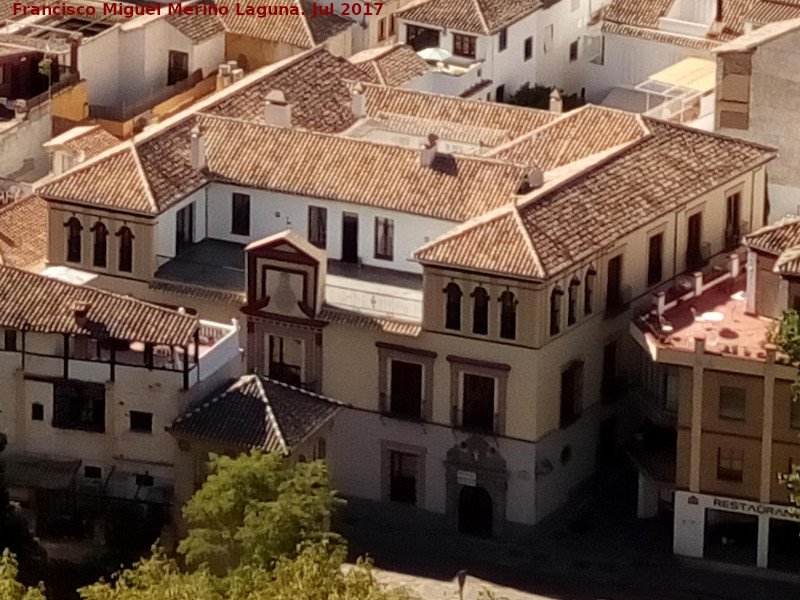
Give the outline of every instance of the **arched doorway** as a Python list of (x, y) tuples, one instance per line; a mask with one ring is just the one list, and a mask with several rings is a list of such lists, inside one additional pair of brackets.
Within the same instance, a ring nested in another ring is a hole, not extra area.
[(459, 492), (458, 524), (459, 532), (482, 537), (492, 537), (493, 507), (492, 498), (488, 491), (482, 487), (463, 486)]

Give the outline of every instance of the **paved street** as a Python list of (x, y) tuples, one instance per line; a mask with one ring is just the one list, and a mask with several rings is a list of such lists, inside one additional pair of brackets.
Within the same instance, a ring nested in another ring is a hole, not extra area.
[[(460, 569), (466, 569), (470, 575), (492, 584), (560, 600), (784, 600), (800, 596), (800, 577), (771, 572), (765, 573), (754, 568), (715, 565), (709, 562), (675, 558), (671, 551), (671, 523), (669, 518), (640, 521), (635, 518), (635, 473), (620, 467), (592, 484), (561, 511), (523, 534), (518, 542), (498, 542), (460, 536), (447, 531), (440, 521), (415, 511), (386, 518), (380, 515), (380, 508), (374, 504), (357, 501), (350, 504), (339, 529), (350, 540), (352, 556), (369, 553), (378, 568), (403, 574), (394, 577), (417, 576), (447, 582), (442, 592), (453, 588), (452, 580)], [(447, 598), (438, 592), (425, 598)], [(516, 596), (497, 594), (498, 598), (506, 597), (516, 600)]]

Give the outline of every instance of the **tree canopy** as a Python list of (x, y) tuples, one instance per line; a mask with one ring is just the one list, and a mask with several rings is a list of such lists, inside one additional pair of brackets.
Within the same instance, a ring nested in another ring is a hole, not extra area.
[(320, 461), (293, 464), (277, 453), (268, 454), (255, 450), (237, 457), (212, 456), (212, 473), (183, 509), (189, 529), (177, 550), (185, 557), (185, 567), (155, 546), (152, 555), (115, 575), (110, 582), (101, 581), (79, 590), (83, 600), (279, 600), (415, 600), (404, 589), (388, 589), (375, 579), (369, 561), (360, 560), (353, 569), (342, 570), (347, 552), (343, 538), (326, 530), (332, 511), (342, 502), (331, 488), (326, 466)]

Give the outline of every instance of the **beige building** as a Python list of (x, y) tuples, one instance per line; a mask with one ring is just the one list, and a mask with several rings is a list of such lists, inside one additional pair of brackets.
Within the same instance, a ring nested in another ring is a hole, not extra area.
[(635, 321), (630, 331), (642, 349), (642, 405), (651, 423), (674, 428), (676, 438), (651, 426), (645, 430), (643, 445), (633, 451), (640, 464), (640, 516), (650, 516), (657, 511), (659, 499), (673, 503), (675, 514), (675, 553), (775, 568), (796, 568), (797, 554), (795, 541), (800, 524), (796, 514), (787, 508), (788, 490), (779, 484), (778, 474), (790, 472), (800, 458), (800, 405), (792, 401), (792, 387), (797, 369), (767, 341), (774, 321), (784, 310), (798, 306), (796, 253), (800, 223), (795, 219), (761, 229), (745, 237), (747, 255), (732, 254), (728, 266), (710, 277), (699, 276), (685, 288), (670, 291), (657, 299), (657, 310)]
[(327, 457), (338, 489), (350, 496), (402, 503), (443, 515), (450, 526), (481, 535), (514, 533), (509, 524), (533, 524), (556, 509), (617, 443), (614, 400), (624, 379), (629, 312), (687, 269), (712, 268), (717, 255), (737, 245), (738, 233), (764, 222), (764, 165), (776, 156), (772, 149), (592, 105), (566, 114), (461, 99), (344, 80), (364, 72), (320, 49), (251, 75), (157, 128), (89, 159), (37, 188), (49, 206), (49, 268), (54, 275), (85, 278), (96, 284), (222, 318), (245, 313), (248, 370), (344, 402), (327, 440)]
[(0, 403), (0, 429), (9, 439), (3, 458), (7, 485), (12, 499), (20, 503), (36, 535), (127, 539), (124, 519), (140, 518), (140, 533), (149, 543), (168, 519), (174, 493), (177, 445), (166, 429), (194, 399), (209, 393), (242, 371), (238, 326), (210, 322), (121, 295), (63, 282), (5, 266), (0, 267), (2, 347), (0, 351), (0, 373), (6, 390)]
[(794, 7), (794, 19), (766, 25), (715, 49), (718, 73), (715, 130), (730, 135), (773, 146), (780, 150), (780, 158), (771, 165), (769, 171), (769, 205), (771, 221), (800, 212), (800, 178), (795, 167), (800, 151), (796, 121), (796, 101), (798, 84), (797, 49), (800, 42), (800, 8)]

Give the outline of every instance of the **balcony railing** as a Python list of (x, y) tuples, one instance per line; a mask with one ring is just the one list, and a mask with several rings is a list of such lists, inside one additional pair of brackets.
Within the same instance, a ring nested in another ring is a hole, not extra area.
[(400, 296), (383, 292), (376, 292), (353, 289), (340, 285), (330, 283), (325, 288), (326, 302), (331, 305), (351, 309), (371, 315), (397, 318), (406, 320), (421, 321), (422, 317), (422, 306), (421, 293), (419, 299)]

